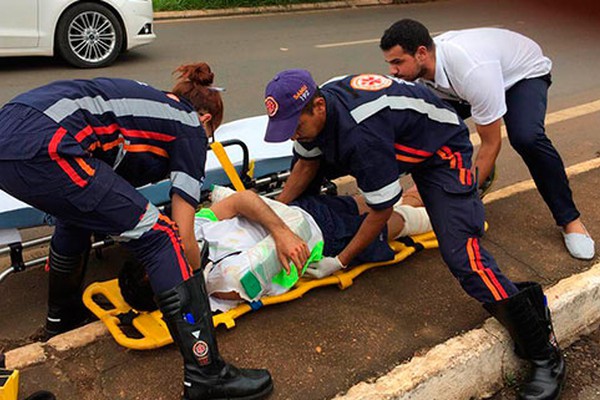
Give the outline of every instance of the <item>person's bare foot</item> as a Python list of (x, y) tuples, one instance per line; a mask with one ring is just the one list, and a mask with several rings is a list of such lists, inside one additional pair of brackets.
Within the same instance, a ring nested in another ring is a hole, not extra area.
[(587, 231), (580, 218), (577, 218), (577, 219), (570, 222), (563, 227), (563, 230), (565, 234), (576, 233), (584, 234), (589, 236), (589, 234)]

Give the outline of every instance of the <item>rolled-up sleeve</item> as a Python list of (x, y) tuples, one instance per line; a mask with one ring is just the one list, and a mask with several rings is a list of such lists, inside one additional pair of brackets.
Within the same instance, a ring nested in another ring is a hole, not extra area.
[(319, 147), (303, 144), (299, 142), (295, 141), (293, 145), (293, 150), (294, 154), (298, 156), (299, 158), (311, 160), (320, 159), (323, 155), (322, 151)]

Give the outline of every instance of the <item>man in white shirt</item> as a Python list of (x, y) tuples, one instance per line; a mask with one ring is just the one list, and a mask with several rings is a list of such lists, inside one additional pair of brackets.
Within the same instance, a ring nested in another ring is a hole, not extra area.
[(479, 183), (484, 182), (492, 170), (501, 146), (501, 124), (504, 119), (510, 144), (521, 156), (529, 169), (539, 191), (550, 210), (558, 226), (562, 227), (565, 244), (570, 254), (576, 258), (588, 260), (593, 258), (595, 253), (594, 242), (580, 220), (580, 214), (574, 203), (562, 160), (545, 132), (544, 123), (547, 104), (547, 92), (551, 82), (551, 60), (544, 56), (539, 45), (525, 36), (508, 30), (495, 28), (479, 28), (447, 32), (432, 39), (426, 27), (414, 20), (404, 19), (395, 23), (384, 32), (379, 45), (393, 76), (409, 81), (419, 80), (454, 106), (462, 118), (472, 117), (482, 141), (474, 167), (478, 172)]
[[(576, 258), (590, 259), (594, 257), (594, 243), (579, 219), (580, 215), (574, 204), (562, 161), (543, 130), (550, 79), (551, 62), (535, 42), (517, 33), (502, 29), (484, 28), (448, 32), (432, 39), (426, 27), (414, 20), (404, 19), (395, 23), (384, 32), (379, 45), (393, 76), (409, 81), (420, 80), (452, 105), (462, 117), (472, 116), (482, 143), (473, 168), (480, 182), (484, 182), (492, 170), (501, 146), (501, 123), (504, 118), (510, 142), (526, 163), (542, 196), (549, 207), (558, 225), (562, 226), (568, 251)], [(530, 361), (532, 368), (531, 378), (520, 386), (518, 398), (522, 400), (558, 400), (565, 376), (565, 365), (552, 330), (552, 322), (541, 287), (525, 283), (516, 283), (521, 292), (499, 301), (482, 305), (506, 327), (515, 343), (515, 350), (518, 356)], [(532, 313), (525, 312), (533, 305), (536, 311)]]

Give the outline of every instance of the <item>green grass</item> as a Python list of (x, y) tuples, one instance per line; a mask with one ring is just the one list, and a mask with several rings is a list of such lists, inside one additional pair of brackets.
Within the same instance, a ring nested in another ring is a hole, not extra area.
[(286, 5), (319, 2), (323, 0), (153, 0), (154, 10), (157, 11), (180, 11), (185, 10), (208, 9), (232, 8), (239, 7), (255, 7), (275, 5)]

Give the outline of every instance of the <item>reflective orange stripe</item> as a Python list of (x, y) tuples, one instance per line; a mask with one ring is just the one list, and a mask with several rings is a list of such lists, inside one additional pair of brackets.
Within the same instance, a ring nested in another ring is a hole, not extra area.
[[(88, 125), (75, 135), (75, 139), (80, 143), (93, 133), (100, 135), (108, 135), (116, 133), (114, 132), (120, 132), (124, 137), (141, 138), (165, 142), (171, 142), (177, 138), (174, 136), (158, 132), (141, 130), (127, 129), (121, 127), (115, 123), (107, 126), (96, 126), (92, 127)], [(93, 150), (99, 147), (99, 144), (95, 144), (87, 150)], [(105, 149), (104, 144), (101, 148)]]
[(508, 298), (508, 296), (502, 285), (500, 283), (491, 269), (484, 267), (481, 261), (479, 243), (478, 239), (473, 239), (473, 246), (475, 254), (477, 254), (476, 260), (478, 264), (480, 269), (485, 271), (495, 287), (501, 295), (503, 299)]
[(177, 230), (177, 226), (176, 226), (175, 222), (165, 215), (163, 214), (159, 214), (158, 218), (162, 221), (170, 225), (172, 225), (175, 230)]
[(438, 150), (436, 153), (439, 157), (445, 160), (448, 160), (449, 158), (449, 157), (446, 153), (441, 150)]
[(80, 167), (90, 176), (93, 176), (95, 173), (95, 169), (93, 168), (88, 164), (81, 158), (76, 158), (75, 160)]
[(461, 168), (459, 171), (459, 179), (461, 183), (461, 184), (465, 185), (466, 184), (465, 181), (466, 181), (465, 176), (465, 169)]
[(171, 135), (156, 132), (139, 130), (130, 130), (122, 128), (121, 127), (121, 131), (124, 136), (129, 137), (143, 138), (148, 139), (166, 142), (170, 142), (176, 139), (176, 137)]
[(124, 147), (126, 151), (131, 152), (149, 152), (157, 155), (162, 157), (169, 158), (169, 156), (166, 150), (156, 146), (137, 144), (133, 144), (135, 145), (125, 145)]
[(406, 156), (402, 155), (396, 154), (396, 158), (397, 160), (411, 163), (419, 163), (425, 161), (425, 159), (420, 159)]
[(469, 260), (472, 270), (479, 275), (486, 286), (490, 291), (496, 301), (502, 300), (502, 298), (494, 286), (490, 281), (484, 271), (480, 270), (478, 267), (477, 261), (474, 253), (473, 244), (473, 238), (469, 238), (466, 247), (469, 258)]
[(93, 132), (92, 128), (88, 125), (80, 131), (75, 135), (75, 139), (80, 143), (87, 137), (93, 133)]
[(450, 168), (455, 169), (456, 167), (457, 162), (455, 157), (448, 147), (444, 146), (441, 148), (435, 153), (441, 158), (445, 160), (449, 160), (450, 166)]
[(56, 162), (59, 166), (69, 177), (75, 184), (81, 187), (85, 187), (88, 183), (86, 180), (82, 179), (68, 163), (67, 161), (58, 155), (57, 149), (60, 142), (66, 134), (67, 132), (64, 128), (60, 127), (56, 132), (52, 138), (49, 144), (48, 148), (48, 152), (51, 159)]
[(445, 146), (443, 146), (439, 149), (442, 151), (448, 155), (448, 156), (452, 156), (452, 152), (449, 147)]
[(107, 134), (111, 134), (114, 133), (120, 129), (119, 125), (115, 123), (107, 126), (99, 126), (93, 127), (93, 131), (97, 134), (103, 135)]
[(416, 149), (403, 145), (396, 143), (395, 142), (394, 147), (397, 149), (405, 152), (424, 157), (429, 157), (433, 155), (433, 153), (422, 150)]
[(123, 138), (119, 138), (111, 142), (106, 143), (102, 145), (102, 150), (107, 151), (113, 149), (113, 148), (118, 146), (123, 143), (124, 143), (124, 139)]
[(457, 160), (458, 165), (456, 166), (459, 168), (463, 168), (463, 163), (462, 156), (460, 152), (456, 152), (452, 154)]
[(88, 151), (92, 152), (93, 151), (97, 148), (101, 146), (101, 145), (99, 141), (97, 141), (93, 143), (87, 148), (87, 152)]
[(181, 273), (184, 281), (189, 279), (192, 274), (191, 267), (187, 262), (182, 253), (182, 246), (180, 242), (179, 238), (176, 233), (177, 232), (177, 228), (174, 222), (167, 217), (162, 214), (159, 214), (159, 220), (168, 225), (168, 226), (161, 225), (158, 221), (152, 229), (164, 231), (168, 236), (172, 244), (176, 254), (179, 267)]

